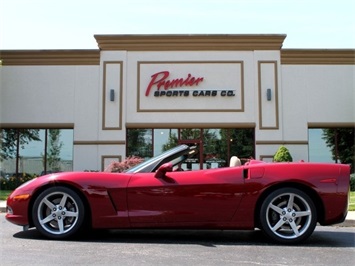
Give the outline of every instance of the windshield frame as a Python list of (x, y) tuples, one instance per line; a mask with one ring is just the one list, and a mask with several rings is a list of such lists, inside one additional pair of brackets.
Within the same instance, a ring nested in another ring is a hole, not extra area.
[[(149, 159), (127, 170), (125, 173), (147, 173), (156, 171), (162, 164), (173, 161), (175, 166), (198, 152), (197, 148), (195, 147), (191, 147), (187, 145), (183, 144), (185, 145), (180, 145), (168, 150), (161, 154), (155, 157)], [(183, 158), (180, 160), (174, 160), (178, 158), (179, 157)]]

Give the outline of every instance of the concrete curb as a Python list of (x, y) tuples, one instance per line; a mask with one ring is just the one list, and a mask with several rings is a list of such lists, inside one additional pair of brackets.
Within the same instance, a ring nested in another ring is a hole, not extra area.
[[(339, 224), (335, 224), (334, 226), (343, 227), (355, 227), (355, 211), (349, 211), (345, 221), (344, 222)], [(6, 211), (6, 201), (0, 201), (0, 213), (5, 213)]]

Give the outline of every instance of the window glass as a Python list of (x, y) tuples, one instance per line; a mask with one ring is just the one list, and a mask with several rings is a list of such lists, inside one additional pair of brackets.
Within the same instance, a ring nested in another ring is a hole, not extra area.
[(215, 168), (223, 167), (227, 165), (227, 158), (226, 139), (223, 139), (222, 133), (223, 129), (203, 129), (203, 147), (204, 169)]
[(73, 169), (73, 147), (74, 137), (74, 133), (72, 129), (61, 129), (61, 139), (62, 143), (61, 156), (63, 171), (72, 171)]
[(192, 170), (203, 167), (203, 169), (224, 167), (229, 165), (230, 156), (237, 155), (238, 157), (248, 159), (255, 156), (254, 133), (254, 129), (188, 129), (127, 129), (127, 156), (135, 155), (146, 159), (160, 154), (165, 151), (174, 147), (181, 143), (189, 145), (198, 145), (200, 153), (189, 159), (182, 167), (186, 170)]
[(0, 132), (1, 148), (0, 173), (2, 177), (18, 176), (19, 178), (24, 177), (32, 177), (42, 175), (46, 173), (61, 171), (72, 171), (73, 167), (73, 129), (2, 129)]
[(309, 161), (312, 162), (335, 162), (332, 158), (332, 153), (329, 147), (328, 148), (326, 142), (323, 138), (323, 129), (310, 129), (308, 130), (309, 136)]
[(354, 158), (355, 150), (355, 128), (322, 128), (318, 129), (308, 129), (309, 137), (309, 161), (318, 162), (329, 162), (342, 163), (351, 165), (351, 172), (354, 172), (355, 164), (355, 156)]
[(254, 145), (254, 129), (250, 128), (252, 129), (231, 129), (229, 137), (230, 147), (230, 156), (236, 156), (240, 158), (241, 159), (246, 159), (255, 158)]
[(178, 145), (178, 130), (176, 129), (154, 129), (154, 147), (153, 152), (154, 150), (154, 156), (156, 156)]
[(201, 129), (192, 129), (188, 128), (190, 129), (180, 129), (180, 140), (191, 140), (200, 139), (201, 137)]
[(145, 159), (150, 158), (153, 156), (153, 151), (152, 140), (153, 136), (152, 133), (152, 129), (128, 129), (127, 132), (127, 157), (133, 156), (137, 156)]
[(0, 132), (0, 173), (1, 177), (6, 178), (8, 178), (16, 172), (16, 160), (18, 136), (18, 130), (16, 129), (1, 129)]
[(47, 132), (47, 141), (46, 164), (46, 171), (47, 173), (68, 171), (72, 171), (73, 166), (72, 165), (73, 157), (72, 159), (73, 153), (73, 130), (53, 129), (48, 129)]
[[(32, 134), (36, 135), (38, 138), (27, 141), (19, 146), (20, 150), (19, 149), (18, 170), (18, 174), (23, 176), (27, 175), (36, 176), (42, 175), (41, 174), (44, 169), (44, 163), (43, 165), (44, 160), (45, 138), (45, 130), (32, 130)], [(24, 130), (19, 130), (20, 136), (24, 137), (23, 135), (29, 133)], [(14, 173), (17, 170), (15, 169)]]

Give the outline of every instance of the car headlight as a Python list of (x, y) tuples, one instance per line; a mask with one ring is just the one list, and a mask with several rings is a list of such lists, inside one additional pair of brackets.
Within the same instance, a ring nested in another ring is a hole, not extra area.
[(11, 207), (7, 206), (6, 209), (7, 214), (13, 214), (13, 211)]

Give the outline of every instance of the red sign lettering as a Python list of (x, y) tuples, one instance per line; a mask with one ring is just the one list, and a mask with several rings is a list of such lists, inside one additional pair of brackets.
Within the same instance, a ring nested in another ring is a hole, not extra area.
[(158, 92), (162, 87), (165, 91), (166, 90), (182, 87), (186, 86), (190, 86), (199, 85), (199, 83), (203, 81), (204, 77), (197, 77), (199, 78), (194, 77), (190, 74), (189, 73), (185, 79), (183, 78), (168, 80), (169, 75), (169, 71), (163, 71), (154, 74), (151, 76), (151, 80), (146, 90), (146, 91), (145, 95), (148, 96), (151, 90), (155, 85), (157, 89)]

